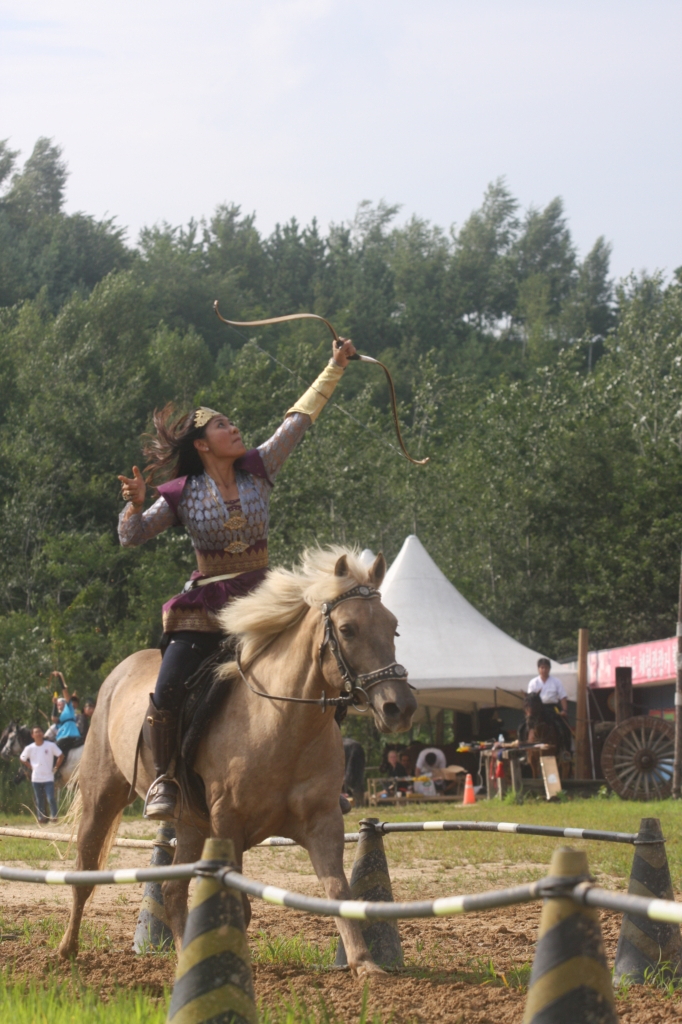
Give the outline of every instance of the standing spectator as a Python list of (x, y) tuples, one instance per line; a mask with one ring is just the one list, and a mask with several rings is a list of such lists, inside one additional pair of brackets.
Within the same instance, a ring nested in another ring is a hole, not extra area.
[(58, 746), (49, 740), (45, 741), (43, 730), (37, 726), (32, 729), (33, 742), (24, 748), (19, 759), (23, 765), (31, 768), (31, 778), (38, 820), (42, 824), (57, 817), (57, 807), (54, 788), (54, 775), (63, 761), (64, 755)]
[(63, 754), (66, 756), (70, 750), (83, 744), (84, 740), (80, 732), (71, 702), (71, 696), (65, 682), (63, 674), (56, 670), (51, 675), (60, 679), (62, 686), (62, 697), (56, 700), (56, 711), (52, 719), (57, 725), (56, 741)]

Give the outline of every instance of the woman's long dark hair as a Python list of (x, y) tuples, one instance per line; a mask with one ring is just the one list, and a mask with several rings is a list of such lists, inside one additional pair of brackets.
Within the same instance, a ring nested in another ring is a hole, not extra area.
[(207, 424), (201, 427), (195, 427), (194, 422), (196, 410), (192, 409), (187, 413), (179, 412), (172, 403), (168, 403), (163, 409), (154, 411), (153, 420), (156, 433), (143, 435), (143, 454), (148, 461), (144, 471), (147, 482), (153, 484), (183, 476), (200, 475), (204, 470), (199, 454), (193, 443), (197, 439), (204, 436)]

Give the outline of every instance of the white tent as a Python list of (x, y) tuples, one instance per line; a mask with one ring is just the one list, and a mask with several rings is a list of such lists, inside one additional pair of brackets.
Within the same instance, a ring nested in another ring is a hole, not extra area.
[[(503, 706), (521, 708), (521, 696), (531, 678), (537, 675), (537, 660), (541, 655), (513, 639), (489, 621), (464, 598), (442, 573), (415, 535), (407, 537), (399, 554), (387, 573), (381, 589), (383, 603), (397, 616), (399, 636), (396, 640), (396, 657), (408, 670), (410, 683), (417, 688), (420, 704), (469, 712), (483, 706)], [(551, 673), (562, 680), (570, 699), (576, 699), (576, 673), (552, 661)]]

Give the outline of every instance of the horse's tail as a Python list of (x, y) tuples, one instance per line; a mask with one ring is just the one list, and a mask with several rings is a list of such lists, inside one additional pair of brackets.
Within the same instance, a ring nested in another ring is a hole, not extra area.
[(110, 852), (114, 844), (117, 834), (119, 826), (123, 813), (123, 808), (115, 817), (110, 826), (101, 848), (98, 860), (98, 869), (103, 871), (106, 867)]
[(70, 777), (68, 782), (63, 788), (63, 799), (68, 804), (68, 808), (63, 817), (63, 824), (70, 827), (70, 842), (74, 841), (82, 814), (82, 799), (79, 786), (79, 781), (80, 761), (75, 767)]
[[(81, 762), (78, 762), (64, 790), (68, 795), (72, 797), (69, 808), (63, 819), (64, 824), (70, 827), (70, 843), (76, 841), (78, 829), (83, 811), (83, 804), (81, 792), (79, 786), (79, 777)], [(103, 871), (106, 866), (110, 852), (113, 846), (123, 812), (122, 809), (112, 822), (102, 845), (98, 859), (98, 869)]]

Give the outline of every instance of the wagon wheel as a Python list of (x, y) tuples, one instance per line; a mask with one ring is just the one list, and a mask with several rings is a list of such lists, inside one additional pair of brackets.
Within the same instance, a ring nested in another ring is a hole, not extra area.
[(674, 748), (674, 726), (663, 719), (647, 716), (634, 716), (615, 727), (605, 741), (601, 757), (602, 771), (611, 788), (623, 799), (637, 800), (660, 799), (671, 796)]

